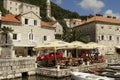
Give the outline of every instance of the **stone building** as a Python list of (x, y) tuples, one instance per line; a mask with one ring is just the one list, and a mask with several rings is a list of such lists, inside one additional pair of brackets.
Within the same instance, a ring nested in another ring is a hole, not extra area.
[(55, 36), (55, 39), (61, 39), (61, 38), (63, 34), (63, 29), (61, 25), (60, 26), (59, 22), (55, 21), (56, 22), (45, 22), (43, 21), (41, 22), (42, 26), (50, 27), (51, 25), (54, 29), (55, 27), (55, 34), (54, 32)]
[[(2, 17), (1, 22), (2, 20), (1, 25), (1, 27), (6, 26), (6, 27), (10, 27), (14, 30), (12, 34), (10, 34), (10, 39), (11, 37), (14, 46), (14, 50), (17, 55), (19, 56), (23, 56), (32, 55), (31, 52), (32, 54), (32, 48), (36, 46), (41, 44), (42, 42), (55, 39), (54, 32), (55, 34), (54, 30), (55, 28), (51, 26), (51, 27), (49, 26), (45, 27), (47, 26), (42, 26), (40, 22), (40, 17), (36, 15), (32, 12), (27, 12), (29, 13), (26, 13), (22, 15), (16, 16), (18, 17), (17, 19), (14, 15), (10, 14), (6, 14), (8, 15)], [(45, 40), (44, 37), (46, 36), (47, 36)], [(4, 42), (0, 43), (3, 44), (3, 43)], [(8, 42), (10, 41), (9, 39)], [(48, 34), (49, 32), (49, 36)], [(30, 20), (32, 21), (29, 21)], [(26, 54), (27, 53), (29, 54)]]
[(81, 24), (82, 20), (80, 19), (76, 19), (72, 18), (74, 19), (64, 19), (64, 21), (65, 21), (68, 28), (72, 28)]
[(23, 14), (31, 11), (34, 11), (35, 14), (39, 16), (40, 14), (39, 10), (40, 12), (40, 8), (37, 6), (25, 3), (23, 3), (18, 1), (12, 0), (4, 0), (4, 4), (3, 2), (4, 6), (4, 8), (10, 12), (11, 13), (15, 15)]
[[(39, 7), (37, 7), (33, 5), (28, 4), (19, 2), (18, 1), (10, 0), (4, 0), (4, 5), (5, 9), (9, 10), (10, 14), (6, 14), (5, 16), (1, 16), (2, 14), (2, 12), (0, 16), (1, 20), (0, 18), (1, 24), (1, 28), (5, 26), (7, 27), (11, 27), (14, 31), (8, 35), (8, 44), (12, 44), (14, 47), (13, 46), (13, 51), (16, 55), (17, 56), (25, 56), (29, 55), (31, 56), (33, 55), (33, 51), (32, 48), (38, 45), (39, 45), (45, 41), (47, 41), (54, 40), (55, 38), (55, 27), (51, 26), (52, 25), (48, 26), (44, 26), (41, 21), (41, 16), (39, 16), (39, 11), (40, 13)], [(1, 41), (0, 42), (1, 45), (4, 45), (5, 41), (4, 43), (4, 38), (0, 37)], [(15, 5), (22, 5), (22, 7), (23, 8), (19, 9), (20, 6), (16, 6), (15, 8)], [(18, 11), (13, 11), (17, 8)], [(12, 9), (9, 8), (12, 7)], [(32, 9), (29, 9), (30, 8)]]
[(53, 22), (50, 22), (50, 23), (54, 28), (55, 26), (55, 39), (62, 39), (63, 31), (62, 25), (57, 21)]
[(61, 24), (51, 15), (51, 0), (47, 0), (46, 4), (47, 6), (46, 13), (46, 17), (50, 19), (51, 21), (52, 22), (48, 22), (48, 24), (53, 26), (54, 28), (55, 26), (55, 39), (61, 39), (63, 34), (63, 28)]
[(107, 51), (103, 53), (107, 54), (106, 55), (107, 59), (109, 59), (109, 61), (119, 59), (120, 55), (120, 46), (119, 48), (120, 44), (120, 20), (118, 20), (114, 17), (105, 17), (107, 18), (100, 16), (95, 16), (89, 19), (85, 22), (82, 23), (78, 26), (75, 27), (80, 30), (80, 33), (81, 31), (83, 35), (88, 36), (89, 40), (93, 42), (96, 42), (100, 44), (108, 46), (107, 47)]

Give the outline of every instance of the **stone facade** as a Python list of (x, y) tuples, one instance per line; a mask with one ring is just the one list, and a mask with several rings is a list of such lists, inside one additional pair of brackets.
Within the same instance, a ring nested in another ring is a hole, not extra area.
[(20, 77), (23, 75), (21, 74), (25, 72), (28, 73), (28, 75), (34, 75), (35, 73), (35, 67), (36, 69), (35, 62), (35, 57), (28, 57), (24, 58), (20, 57), (19, 58), (13, 59), (0, 59), (0, 79), (7, 79), (11, 78)]
[(47, 17), (51, 17), (51, 4), (50, 0), (47, 0), (46, 4), (47, 6), (47, 11), (46, 9)]
[(80, 19), (76, 19), (72, 18), (74, 19), (64, 19), (64, 21), (65, 21), (68, 28), (72, 28), (76, 26), (80, 25), (82, 20)]
[[(19, 25), (18, 23), (16, 24), (14, 23), (2, 22), (1, 27), (6, 26), (6, 27), (10, 27), (14, 30), (12, 34), (10, 34), (11, 39), (12, 37), (12, 42), (14, 46), (15, 53), (19, 55), (16, 56), (28, 55), (25, 53), (28, 53), (28, 51), (31, 47), (35, 47), (35, 46), (39, 45), (44, 42), (44, 37), (45, 35), (50, 37), (49, 38), (49, 40), (53, 40), (55, 39), (54, 32), (54, 28), (45, 28), (41, 27), (40, 22), (41, 21), (40, 18), (41, 17), (39, 17), (32, 12), (28, 12), (30, 13), (27, 13), (23, 15), (20, 16), (21, 23)], [(25, 19), (29, 20), (28, 21), (28, 24), (25, 24)], [(34, 24), (34, 20), (36, 20), (37, 24), (35, 26)], [(15, 37), (16, 35), (16, 39)], [(9, 39), (8, 41), (10, 41)], [(48, 34), (49, 32), (49, 35)]]
[(39, 11), (41, 11), (38, 9), (40, 8), (34, 5), (23, 3), (18, 1), (12, 0), (4, 0), (4, 8), (10, 12), (11, 13), (15, 15), (23, 14), (31, 11), (35, 11), (33, 12), (39, 16), (40, 15)]
[(105, 63), (95, 63), (97, 64), (87, 65), (79, 65), (81, 66), (72, 67), (70, 66), (63, 69), (59, 69), (59, 70), (56, 68), (44, 68), (42, 67), (36, 68), (36, 73), (40, 75), (52, 77), (55, 77), (60, 78), (70, 76), (70, 72), (72, 71), (83, 72), (87, 71), (92, 68), (106, 68), (107, 66), (107, 64)]
[(55, 38), (57, 39), (61, 39), (63, 34), (63, 28), (60, 24), (59, 22), (55, 22), (57, 23), (53, 24), (53, 27), (55, 27)]
[[(94, 17), (90, 19), (84, 23), (83, 23), (80, 25), (76, 27), (76, 28), (80, 30), (83, 35), (88, 36), (89, 41), (96, 42), (99, 44), (101, 44), (107, 46), (106, 48), (107, 50), (103, 53), (106, 54), (106, 58), (111, 59), (107, 61), (111, 62), (109, 61), (117, 59), (117, 56), (119, 56), (117, 52), (116, 51), (116, 46), (119, 46), (120, 44), (120, 34), (119, 36), (120, 32), (120, 22), (119, 20), (101, 17)], [(111, 20), (111, 22), (106, 22), (107, 21), (108, 21)], [(106, 21), (105, 20), (106, 18)]]

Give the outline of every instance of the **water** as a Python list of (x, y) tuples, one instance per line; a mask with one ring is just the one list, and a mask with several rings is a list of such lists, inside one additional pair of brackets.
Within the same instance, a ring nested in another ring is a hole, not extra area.
[[(28, 76), (30, 77), (26, 77), (14, 79), (12, 80), (74, 80), (70, 78), (72, 77), (61, 78), (61, 79), (46, 77), (42, 76), (41, 76)], [(115, 80), (120, 80), (120, 78), (116, 78)]]
[(32, 76), (20, 78), (12, 79), (15, 80), (71, 80), (71, 78), (69, 77), (57, 79), (58, 78), (53, 78), (42, 76), (38, 75), (40, 76)]

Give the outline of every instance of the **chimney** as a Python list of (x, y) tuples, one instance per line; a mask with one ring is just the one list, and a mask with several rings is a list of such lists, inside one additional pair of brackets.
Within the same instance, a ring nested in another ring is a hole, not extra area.
[(103, 15), (101, 14), (96, 14), (96, 16), (99, 16), (103, 17)]
[(107, 16), (107, 18), (113, 18), (111, 16)]
[(114, 17), (113, 15), (113, 19), (116, 19), (115, 15)]

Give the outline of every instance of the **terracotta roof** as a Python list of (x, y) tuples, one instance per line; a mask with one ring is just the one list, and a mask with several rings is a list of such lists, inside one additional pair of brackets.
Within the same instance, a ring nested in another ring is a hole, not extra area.
[(51, 25), (54, 25), (50, 23), (52, 22), (47, 22), (41, 21), (41, 27), (45, 27), (56, 28)]
[(120, 24), (120, 20), (115, 19), (111, 18), (108, 18), (100, 16), (95, 16), (91, 18), (86, 21), (84, 21), (79, 25), (83, 25), (91, 22), (97, 21), (109, 23)]
[(21, 22), (17, 19), (16, 19), (14, 15), (10, 14), (6, 14), (5, 16), (2, 16), (2, 21), (10, 22), (19, 23)]

